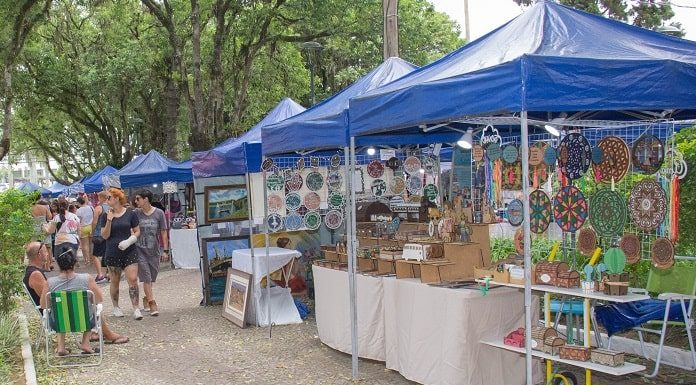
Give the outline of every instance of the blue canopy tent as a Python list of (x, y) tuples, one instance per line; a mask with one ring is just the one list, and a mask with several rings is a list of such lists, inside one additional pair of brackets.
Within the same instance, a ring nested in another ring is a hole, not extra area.
[(118, 171), (114, 173), (106, 175), (115, 184), (117, 179), (121, 188), (144, 186), (165, 181), (184, 182), (192, 182), (192, 177), (191, 170), (186, 168), (176, 167), (180, 164), (163, 156), (155, 150), (151, 150), (147, 154), (136, 157), (130, 162)]
[(258, 123), (238, 138), (230, 138), (212, 149), (192, 154), (193, 172), (194, 177), (209, 177), (229, 175), (240, 175), (250, 172), (259, 172), (261, 162), (261, 144), (263, 127), (276, 123), (303, 112), (305, 108), (289, 98), (284, 98)]
[(104, 186), (102, 179), (103, 176), (115, 173), (119, 170), (107, 164), (107, 166), (99, 170), (93, 174), (83, 179), (81, 183), (82, 183), (84, 192), (89, 193), (97, 192), (103, 190)]
[(22, 183), (16, 188), (20, 190), (28, 193), (36, 191), (40, 191), (41, 195), (46, 196), (50, 195), (51, 191), (47, 189), (29, 181), (27, 181)]
[(174, 165), (170, 166), (168, 169), (169, 174), (172, 175), (171, 181), (187, 182), (191, 182), (193, 179), (192, 172), (192, 161), (190, 160), (179, 162), (174, 162)]
[(66, 194), (67, 192), (68, 186), (66, 186), (56, 181), (46, 189), (50, 191), (50, 194), (47, 195), (53, 198), (57, 197), (62, 194)]

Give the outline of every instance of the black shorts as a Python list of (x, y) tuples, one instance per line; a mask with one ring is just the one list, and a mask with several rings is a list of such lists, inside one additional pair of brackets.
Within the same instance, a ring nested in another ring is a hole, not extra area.
[(96, 257), (104, 257), (104, 255), (106, 248), (106, 241), (102, 239), (101, 242), (96, 242), (92, 241), (93, 247), (92, 254)]
[(103, 259), (103, 264), (109, 267), (115, 267), (119, 268), (123, 270), (128, 266), (132, 264), (136, 264), (139, 262), (139, 258), (137, 252), (134, 247), (134, 249), (132, 252), (126, 255), (122, 256), (105, 256)]

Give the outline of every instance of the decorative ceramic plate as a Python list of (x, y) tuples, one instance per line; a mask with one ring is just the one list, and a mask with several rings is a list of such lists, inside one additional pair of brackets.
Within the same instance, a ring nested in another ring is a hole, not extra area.
[(421, 194), (422, 184), (420, 177), (421, 176), (415, 175), (417, 176), (412, 176), (407, 179), (406, 185), (408, 192), (414, 195), (419, 195)]
[(529, 165), (534, 167), (542, 165), (544, 158), (545, 143), (539, 142), (535, 142), (529, 149)]
[(321, 221), (321, 216), (315, 211), (309, 211), (305, 214), (304, 218), (304, 222), (305, 226), (308, 230), (315, 230), (319, 228), (322, 220)]
[(483, 147), (479, 144), (475, 144), (473, 147), (472, 152), (472, 156), (473, 160), (478, 162), (483, 160), (484, 155), (484, 151)]
[(579, 230), (577, 240), (577, 249), (582, 255), (587, 256), (591, 256), (594, 252), (597, 245), (597, 235), (593, 229), (589, 227), (586, 227)]
[(342, 187), (343, 180), (343, 176), (341, 172), (339, 171), (330, 171), (327, 176), (327, 184), (329, 189), (332, 190), (340, 190)]
[(346, 202), (345, 196), (342, 193), (338, 192), (331, 192), (329, 195), (328, 200), (328, 204), (329, 208), (334, 209), (341, 209), (345, 206)]
[(659, 170), (664, 160), (665, 150), (663, 142), (658, 138), (650, 134), (644, 134), (634, 142), (632, 152), (632, 159), (633, 165), (643, 173), (646, 174), (653, 174)]
[(485, 147), (486, 153), (487, 158), (492, 161), (494, 161), (498, 159), (502, 156), (502, 151), (499, 144), (497, 143), (493, 143), (489, 144)]
[(550, 167), (554, 167), (556, 163), (557, 157), (557, 150), (554, 146), (549, 146), (545, 149), (544, 153), (544, 157), (543, 159), (545, 164)]
[(371, 184), (371, 191), (374, 196), (379, 197), (384, 196), (387, 190), (387, 186), (385, 181), (381, 179), (374, 179)]
[(384, 165), (378, 160), (372, 160), (367, 166), (367, 173), (373, 178), (380, 178), (384, 173)]
[(283, 206), (283, 200), (279, 195), (275, 194), (270, 194), (268, 197), (268, 208), (269, 212), (274, 213), (280, 211)]
[(294, 192), (287, 194), (285, 198), (285, 204), (287, 209), (291, 211), (297, 211), (300, 207), (302, 203), (302, 200), (299, 194), (295, 192)]
[(639, 261), (641, 257), (641, 246), (640, 239), (635, 234), (627, 233), (622, 236), (620, 241), (619, 246), (624, 252), (626, 256), (626, 262), (629, 264), (633, 264)]
[(589, 213), (590, 221), (595, 231), (602, 237), (610, 237), (617, 236), (623, 233), (625, 225), (627, 211), (624, 198), (618, 193), (609, 189), (599, 189), (590, 199), (590, 208)]
[(564, 186), (557, 194), (554, 199), (554, 206), (553, 211), (555, 221), (563, 231), (574, 233), (583, 225), (588, 215), (588, 204), (581, 191), (573, 186)]
[(651, 248), (651, 257), (653, 264), (656, 268), (663, 269), (667, 269), (672, 267), (674, 263), (674, 256), (675, 252), (674, 247), (671, 241), (665, 238), (660, 237), (656, 239)]
[(419, 158), (415, 156), (411, 156), (407, 158), (406, 158), (404, 162), (403, 163), (404, 171), (410, 175), (412, 175), (418, 173), (421, 167), (421, 162)]
[(319, 208), (320, 207), (321, 199), (319, 195), (315, 192), (310, 192), (304, 195), (304, 206), (309, 210), (315, 210)]
[(657, 228), (664, 220), (667, 209), (666, 195), (660, 184), (653, 180), (643, 180), (635, 185), (632, 190), (629, 199), (628, 207), (630, 216), (635, 225), (640, 229), (646, 231), (651, 231)]
[(324, 179), (323, 177), (319, 172), (313, 171), (308, 174), (305, 179), (306, 185), (309, 190), (314, 191), (318, 191), (322, 188), (324, 183)]
[(339, 154), (333, 154), (330, 159), (330, 163), (332, 168), (337, 169), (341, 164), (341, 158)]
[(303, 183), (303, 179), (301, 175), (298, 173), (294, 172), (290, 174), (289, 178), (285, 180), (285, 186), (288, 191), (299, 191), (302, 187)]
[(283, 176), (279, 175), (271, 175), (267, 177), (266, 183), (267, 189), (270, 191), (283, 191), (284, 189), (284, 180)]
[(398, 176), (394, 176), (391, 180), (389, 184), (390, 191), (395, 195), (399, 195), (403, 193), (405, 189), (405, 185), (406, 183), (403, 177)]
[(422, 161), (422, 167), (424, 170), (426, 174), (432, 174), (436, 171), (436, 167), (437, 161), (436, 159), (430, 156), (425, 156)]
[(276, 232), (284, 228), (284, 219), (278, 214), (276, 213), (268, 215), (266, 223), (270, 232)]
[(438, 189), (436, 185), (434, 184), (426, 184), (423, 188), (423, 196), (426, 196), (430, 202), (435, 202), (437, 201), (438, 193)]
[(402, 164), (401, 160), (395, 157), (392, 157), (388, 159), (386, 163), (387, 167), (393, 170), (396, 170), (402, 166)]
[(621, 138), (614, 136), (608, 136), (601, 139), (596, 148), (601, 151), (601, 156), (599, 161), (593, 160), (593, 168), (596, 179), (602, 182), (609, 183), (613, 180), (618, 183), (626, 175), (629, 170), (631, 157), (629, 147)]
[(333, 230), (338, 229), (342, 225), (343, 221), (343, 215), (340, 211), (336, 210), (331, 210), (326, 213), (324, 220), (326, 227)]
[(518, 226), (522, 224), (524, 220), (523, 206), (523, 202), (519, 199), (515, 199), (508, 203), (507, 211), (508, 219), (511, 226)]
[(504, 147), (502, 151), (502, 157), (505, 162), (509, 164), (511, 164), (517, 161), (519, 153), (517, 147), (513, 144), (509, 144), (505, 146)]
[(589, 143), (585, 137), (578, 133), (570, 133), (562, 140), (558, 150), (558, 162), (562, 173), (571, 180), (578, 179), (586, 173), (591, 163), (591, 148)]
[(530, 195), (530, 228), (533, 233), (540, 234), (546, 231), (551, 221), (552, 213), (552, 209), (551, 202), (547, 194), (542, 190), (535, 190)]
[(297, 212), (293, 212), (288, 215), (285, 219), (285, 226), (288, 231), (295, 231), (300, 229), (303, 227), (304, 223), (302, 216), (298, 213)]

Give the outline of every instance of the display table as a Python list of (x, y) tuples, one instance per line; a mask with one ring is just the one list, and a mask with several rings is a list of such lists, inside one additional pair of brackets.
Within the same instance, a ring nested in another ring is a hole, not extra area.
[[(260, 287), (261, 280), (269, 273), (278, 270), (293, 259), (301, 256), (299, 251), (274, 247), (268, 248), (268, 258), (265, 247), (253, 248), (253, 258), (251, 249), (242, 249), (234, 250), (232, 254), (232, 268), (242, 271), (252, 275), (251, 295), (253, 299), (248, 309), (245, 317), (247, 322), (261, 326), (268, 326), (268, 316), (267, 311), (268, 297), (267, 290)], [(270, 303), (271, 323), (278, 325), (298, 323), (303, 322), (295, 305), (289, 288), (272, 287)]]
[[(351, 337), (350, 302), (348, 278), (347, 272), (313, 265), (313, 272), (315, 291), (315, 310), (318, 333), (320, 340), (325, 344), (332, 348), (345, 353), (351, 354)], [(382, 277), (374, 277), (357, 274), (356, 279), (356, 289), (358, 344), (358, 357), (381, 361), (385, 361), (385, 331), (382, 294)]]
[(198, 244), (197, 229), (170, 229), (169, 234), (169, 238), (172, 262), (176, 268), (192, 269), (196, 269), (200, 268), (200, 261), (201, 259), (199, 246)]

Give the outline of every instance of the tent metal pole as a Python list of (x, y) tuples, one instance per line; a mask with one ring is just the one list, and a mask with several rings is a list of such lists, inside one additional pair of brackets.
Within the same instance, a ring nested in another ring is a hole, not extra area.
[(355, 258), (356, 254), (355, 238), (353, 234), (356, 228), (356, 217), (355, 213), (356, 207), (356, 199), (355, 190), (353, 187), (353, 171), (356, 165), (355, 144), (355, 137), (350, 137), (350, 160), (348, 168), (348, 182), (350, 194), (350, 224), (347, 223), (348, 241), (347, 255), (350, 299), (351, 335), (352, 374), (354, 380), (358, 379), (358, 349), (357, 326), (356, 278)]
[[(263, 171), (263, 188), (264, 210), (264, 234), (265, 242), (266, 272), (266, 292), (267, 300), (266, 305), (267, 315), (267, 319), (269, 330), (269, 339), (272, 335), (271, 310), (270, 301), (271, 303), (270, 282), (270, 274), (269, 267), (270, 269), (269, 230), (267, 221), (268, 213), (266, 178), (267, 171)], [(256, 261), (252, 259), (252, 267)], [(253, 249), (253, 244), (251, 246)]]
[[(247, 191), (247, 201), (249, 217), (249, 239), (252, 270), (252, 288), (254, 288), (256, 276), (255, 258), (254, 251), (253, 235), (254, 219), (254, 215), (251, 198), (252, 194), (251, 192), (252, 186), (251, 174), (247, 171), (246, 175)], [(258, 314), (258, 310), (254, 311), (255, 322), (257, 326), (259, 323)], [(264, 170), (263, 175), (263, 187), (265, 190), (265, 172)], [(264, 203), (265, 208), (266, 203)]]
[(525, 314), (525, 343), (526, 381), (527, 385), (533, 385), (532, 366), (532, 354), (531, 350), (532, 342), (531, 334), (532, 324), (532, 313), (531, 272), (532, 268), (531, 253), (530, 219), (529, 188), (529, 151), (527, 111), (521, 111), (521, 150), (523, 203), (523, 217), (524, 261), (524, 275), (525, 279), (524, 292)]

